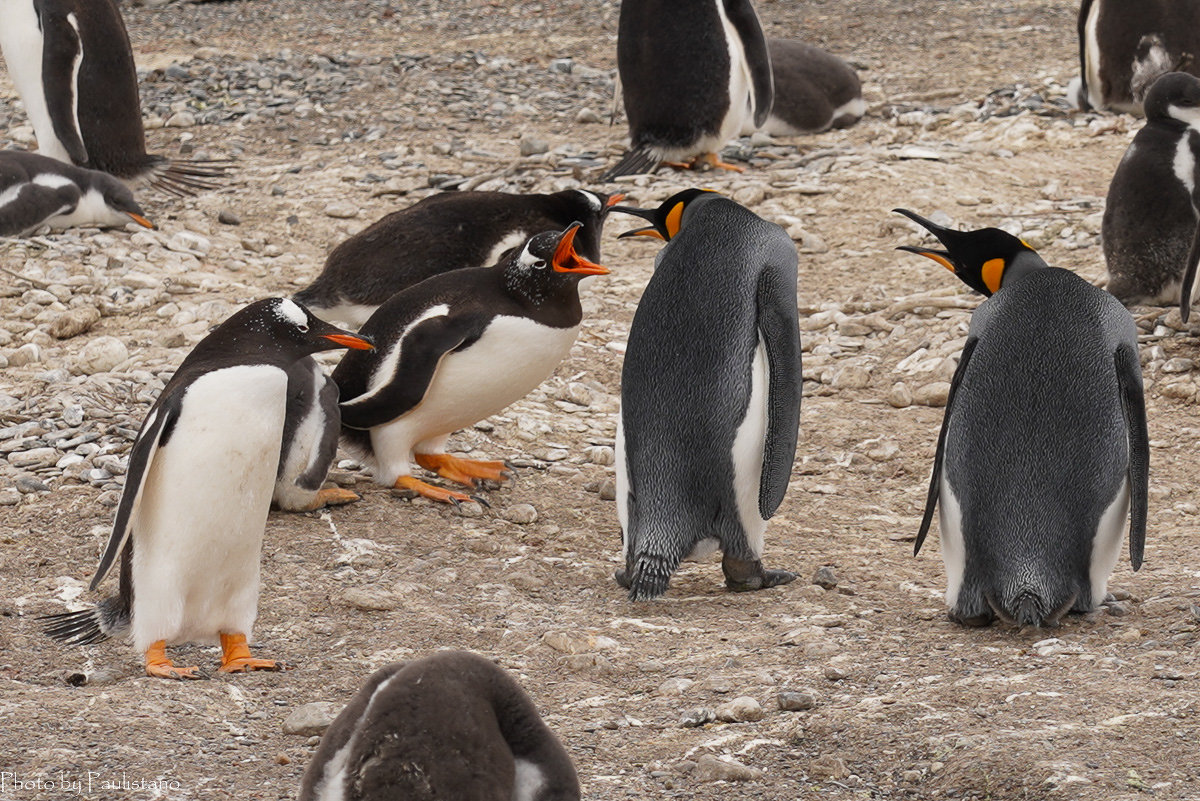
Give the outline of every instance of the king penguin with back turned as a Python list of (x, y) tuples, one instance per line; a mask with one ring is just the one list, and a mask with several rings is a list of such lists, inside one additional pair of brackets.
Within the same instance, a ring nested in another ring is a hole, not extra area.
[(968, 625), (987, 625), (997, 618), (1018, 626), (1054, 626), (1066, 612), (1089, 612), (1106, 597), (1108, 579), (1119, 557), (1125, 523), (1129, 517), (1129, 555), (1135, 571), (1143, 558), (1147, 509), (1149, 450), (1136, 327), (1128, 311), (1112, 296), (1069, 271), (1050, 267), (1023, 241), (995, 227), (960, 233), (900, 209), (896, 210), (935, 234), (946, 250), (906, 246), (899, 248), (935, 260), (988, 298), (974, 312), (945, 408), (924, 514), (914, 550), (918, 553), (938, 507), (950, 618)]
[(144, 653), (147, 675), (174, 679), (199, 678), (198, 667), (177, 667), (167, 658), (165, 648), (172, 643), (219, 638), (222, 649), (222, 673), (276, 668), (274, 661), (252, 658), (248, 644), (258, 605), (261, 546), (287, 423), (288, 367), (313, 353), (338, 347), (370, 349), (370, 342), (325, 323), (289, 299), (273, 298), (252, 303), (221, 324), (192, 350), (169, 381), (145, 419), (133, 447), (111, 537), (90, 586), (94, 591), (120, 558), (119, 594), (90, 609), (50, 616), (49, 636), (73, 644), (87, 644), (130, 631), (136, 648)]
[(624, 361), (616, 449), (617, 500), (625, 566), (614, 577), (634, 601), (662, 595), (681, 560), (721, 549), (726, 583), (731, 590), (757, 590), (793, 581), (794, 573), (762, 567), (763, 533), (787, 490), (796, 448), (802, 389), (801, 350), (796, 299), (797, 253), (789, 236), (780, 228), (717, 193), (693, 189), (678, 193), (653, 210), (613, 208), (647, 218), (653, 225), (623, 235), (648, 235), (669, 241), (656, 258), (654, 272), (634, 315)]

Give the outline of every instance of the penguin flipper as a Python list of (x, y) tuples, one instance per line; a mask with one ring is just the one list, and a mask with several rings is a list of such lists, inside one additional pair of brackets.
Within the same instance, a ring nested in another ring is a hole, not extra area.
[(1129, 543), (1131, 565), (1135, 571), (1139, 569), (1143, 559), (1147, 519), (1148, 493), (1149, 446), (1144, 397), (1139, 358), (1136, 346), (1122, 342), (1115, 351), (1114, 360), (1129, 443), (1129, 457), (1128, 478), (1130, 489), (1130, 520)]
[(787, 268), (768, 266), (760, 275), (757, 288), (757, 320), (759, 337), (767, 351), (769, 376), (768, 389), (768, 410), (759, 493), (759, 511), (764, 520), (770, 518), (783, 500), (790, 480), (795, 455), (802, 394), (802, 360), (795, 299), (796, 288), (794, 248), (790, 247), (792, 264)]
[[(1179, 309), (1182, 321), (1186, 323), (1189, 319), (1197, 270), (1200, 265), (1200, 202), (1200, 198), (1194, 191), (1192, 199), (1192, 206), (1197, 215), (1197, 222), (1187, 257), (1180, 289)], [(1189, 130), (1189, 144), (1195, 144), (1196, 135)], [(1193, 148), (1194, 154), (1197, 148)]]
[(918, 555), (931, 525), (933, 514), (939, 498), (939, 490), (946, 438), (956, 393), (962, 378), (965, 373), (971, 356), (978, 342), (978, 337), (969, 337), (963, 349), (958, 365), (952, 379), (936, 449), (934, 465), (932, 470), (929, 489), (921, 523), (914, 546), (914, 556)]
[(68, 14), (44, 13), (39, 16), (44, 39), (55, 39), (64, 46), (43, 47), (42, 81), (46, 105), (55, 134), (75, 164), (86, 165), (89, 159), (79, 128), (77, 109), (77, 90), (78, 62), (83, 57), (82, 46), (78, 30)]
[(20, 236), (30, 233), (50, 218), (69, 212), (74, 208), (79, 196), (78, 190), (73, 191), (75, 202), (67, 202), (65, 196), (73, 186), (53, 188), (31, 183), (22, 188), (14, 201), (0, 208), (0, 235), (7, 236), (11, 235)]
[(726, 15), (740, 37), (753, 86), (754, 102), (754, 124), (756, 128), (762, 127), (766, 122), (772, 108), (774, 97), (773, 76), (770, 57), (766, 40), (753, 6), (748, 0), (723, 0)]

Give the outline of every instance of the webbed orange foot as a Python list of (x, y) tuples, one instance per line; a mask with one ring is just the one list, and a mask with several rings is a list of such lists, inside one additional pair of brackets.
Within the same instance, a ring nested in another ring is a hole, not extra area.
[(484, 480), (502, 482), (511, 476), (511, 472), (503, 461), (489, 460), (475, 460), (456, 457), (443, 453), (429, 454), (415, 453), (414, 457), (417, 464), (423, 468), (431, 471), (448, 480), (471, 487), (476, 485), (477, 480)]
[(360, 496), (356, 492), (339, 487), (330, 487), (319, 490), (314, 501), (302, 511), (313, 511), (328, 506), (335, 506), (348, 504), (360, 500)]
[(260, 659), (251, 657), (245, 634), (230, 634), (220, 633), (220, 639), (223, 652), (220, 673), (231, 673), (248, 672), (254, 670), (266, 670), (275, 671), (282, 670), (282, 665), (274, 660)]
[(202, 679), (198, 666), (181, 667), (175, 666), (165, 654), (165, 640), (161, 640), (152, 644), (145, 652), (145, 671), (148, 676), (173, 680)]
[(449, 490), (424, 482), (410, 475), (405, 475), (397, 479), (394, 485), (395, 489), (410, 490), (423, 497), (439, 502), (457, 504), (477, 499), (462, 493)]

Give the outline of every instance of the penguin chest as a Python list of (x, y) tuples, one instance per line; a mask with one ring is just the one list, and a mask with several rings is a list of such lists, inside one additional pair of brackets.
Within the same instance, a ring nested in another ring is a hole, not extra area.
[[(128, 216), (111, 208), (105, 201), (101, 193), (94, 189), (90, 189), (82, 194), (74, 206), (46, 219), (45, 223), (53, 229), (65, 229), (78, 226), (120, 227), (131, 220)], [(57, 178), (60, 182), (57, 186), (64, 186), (71, 183), (68, 179), (55, 176), (39, 176), (34, 182), (49, 186), (55, 186), (42, 178)]]
[[(0, 27), (0, 45), (9, 74), (22, 100), (36, 135), (39, 153), (67, 163), (72, 162), (66, 150), (54, 134), (54, 126), (48, 109), (42, 77), (44, 42), (40, 24), (32, 0), (6, 0), (0, 3), (0, 18), (4, 19)], [(75, 86), (82, 56), (80, 51), (74, 58), (71, 86)], [(78, 129), (77, 114), (72, 123)]]
[(706, 150), (717, 152), (729, 140), (739, 135), (747, 125), (753, 131), (754, 107), (754, 88), (746, 52), (740, 35), (729, 19), (725, 11), (723, 0), (716, 0), (716, 7), (722, 24), (724, 37), (729, 53), (730, 73), (728, 79), (729, 103), (713, 146), (705, 145)]

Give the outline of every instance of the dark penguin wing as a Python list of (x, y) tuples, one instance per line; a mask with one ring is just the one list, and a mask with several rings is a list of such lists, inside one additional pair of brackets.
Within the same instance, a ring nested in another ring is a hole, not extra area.
[(740, 38), (754, 88), (755, 106), (754, 125), (760, 127), (767, 121), (773, 102), (773, 78), (769, 53), (765, 37), (753, 6), (749, 0), (722, 0), (727, 16)]
[(306, 490), (319, 490), (336, 455), (340, 427), (338, 406), (339, 394), (337, 384), (328, 377), (311, 355), (287, 367), (288, 391), (284, 430), (277, 479), (282, 478), (292, 451), (301, 444), (296, 438), (300, 425), (312, 413), (318, 414), (325, 423), (321, 430), (319, 440), (304, 470), (293, 479), (296, 486)]
[(42, 81), (46, 105), (56, 135), (76, 164), (87, 164), (88, 156), (79, 128), (77, 110), (77, 63), (83, 56), (79, 32), (66, 15), (49, 11), (36, 2), (43, 38)]
[(1116, 349), (1114, 359), (1116, 372), (1130, 448), (1128, 474), (1130, 489), (1130, 560), (1135, 571), (1139, 569), (1143, 559), (1147, 518), (1148, 495), (1149, 442), (1139, 356), (1135, 346), (1123, 341)]
[(934, 511), (939, 499), (939, 488), (947, 433), (952, 413), (956, 392), (967, 369), (970, 358), (978, 342), (978, 337), (970, 337), (967, 341), (952, 379), (936, 449), (935, 458), (923, 517), (914, 547), (914, 556), (918, 554), (930, 527)]
[(72, 185), (56, 188), (31, 183), (20, 188), (19, 192), (5, 205), (0, 206), (0, 236), (19, 236), (36, 228), (49, 218), (68, 212), (74, 208), (80, 195), (78, 188)]
[(757, 290), (757, 321), (759, 333), (767, 351), (769, 370), (768, 413), (759, 496), (759, 511), (764, 520), (770, 518), (782, 501), (787, 489), (795, 456), (802, 392), (801, 352), (796, 303), (796, 257), (794, 248), (788, 238), (788, 246), (780, 251), (781, 260), (769, 263), (760, 274)]
[[(1182, 321), (1188, 322), (1192, 300), (1192, 296), (1198, 265), (1200, 265), (1200, 188), (1194, 185), (1191, 195), (1192, 206), (1197, 216), (1197, 223), (1193, 233), (1193, 237), (1185, 265), (1180, 291), (1180, 310)], [(1188, 130), (1186, 134), (1188, 138), (1188, 145), (1194, 156), (1200, 153), (1200, 134), (1193, 130)], [(1200, 164), (1196, 164), (1193, 168), (1193, 181), (1200, 176)]]

